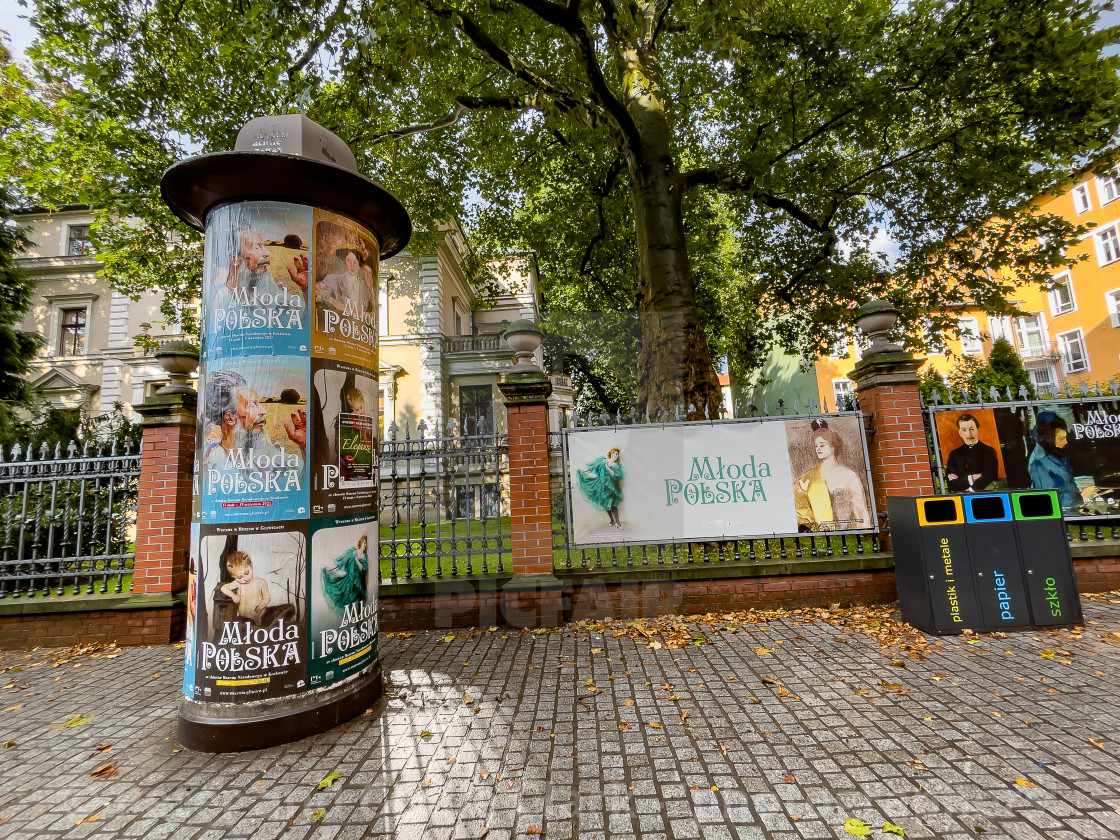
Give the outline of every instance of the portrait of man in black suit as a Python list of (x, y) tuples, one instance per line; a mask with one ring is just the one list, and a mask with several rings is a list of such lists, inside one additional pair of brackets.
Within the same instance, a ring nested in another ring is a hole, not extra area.
[(996, 480), (998, 473), (998, 462), (996, 450), (979, 440), (979, 425), (977, 420), (972, 414), (964, 413), (957, 418), (956, 426), (963, 443), (950, 452), (946, 464), (947, 489), (952, 492), (965, 493), (979, 492), (985, 489)]

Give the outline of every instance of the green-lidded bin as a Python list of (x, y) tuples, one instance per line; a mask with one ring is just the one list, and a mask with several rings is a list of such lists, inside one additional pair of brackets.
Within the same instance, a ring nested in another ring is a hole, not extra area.
[(1070, 555), (1067, 528), (1062, 517), (1057, 493), (1052, 490), (1034, 490), (1010, 493), (1025, 585), (1035, 626), (1060, 626), (1081, 623), (1083, 618)]

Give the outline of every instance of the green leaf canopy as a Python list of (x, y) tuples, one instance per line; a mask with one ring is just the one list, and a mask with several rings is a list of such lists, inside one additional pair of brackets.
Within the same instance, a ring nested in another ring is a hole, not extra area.
[[(180, 303), (198, 292), (197, 241), (161, 208), (156, 184), (163, 168), (188, 153), (230, 148), (237, 128), (253, 115), (300, 110), (339, 135), (354, 149), (364, 170), (402, 197), (419, 228), (432, 231), (451, 215), (464, 220), (480, 260), (515, 248), (538, 253), (549, 328), (604, 403), (651, 410), (683, 403), (699, 414), (720, 404), (711, 358), (726, 355), (734, 374), (755, 370), (774, 346), (811, 355), (831, 344), (857, 305), (874, 296), (889, 297), (914, 325), (967, 300), (1000, 313), (1011, 283), (993, 268), (1012, 266), (1021, 280), (1045, 282), (1080, 231), (1060, 219), (1032, 214), (1028, 202), (1090, 162), (1109, 159), (1120, 118), (1116, 58), (1101, 57), (1118, 33), (1098, 28), (1092, 3), (1060, 0), (811, 0), (331, 0), (309, 3), (212, 0), (37, 0), (34, 15), (40, 38), (32, 52), (42, 83), (33, 98), (52, 103), (47, 115), (5, 135), (0, 163), (36, 201), (87, 201), (102, 209), (95, 235), (112, 279), (126, 291), (161, 285)], [(878, 232), (887, 232), (899, 251), (893, 267), (872, 246)]]

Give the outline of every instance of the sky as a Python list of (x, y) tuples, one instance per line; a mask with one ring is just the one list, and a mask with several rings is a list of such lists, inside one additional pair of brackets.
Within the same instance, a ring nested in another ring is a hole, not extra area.
[(30, 13), (15, 0), (0, 0), (0, 29), (6, 30), (10, 37), (10, 48), (17, 58), (23, 57), (24, 51), (31, 42), (35, 33), (25, 17)]

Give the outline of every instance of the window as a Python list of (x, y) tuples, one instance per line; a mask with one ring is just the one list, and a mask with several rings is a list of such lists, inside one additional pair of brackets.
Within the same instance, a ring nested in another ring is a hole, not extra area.
[(962, 346), (962, 353), (967, 354), (981, 354), (983, 349), (979, 333), (979, 326), (977, 317), (965, 317), (958, 319), (958, 328), (961, 334), (960, 338)]
[(1018, 341), (1019, 354), (1024, 357), (1038, 357), (1046, 354), (1047, 344), (1045, 333), (1045, 326), (1040, 312), (1029, 316), (1020, 317), (1016, 319), (1016, 333)]
[(993, 342), (1001, 338), (1013, 342), (1011, 324), (1010, 319), (1006, 316), (988, 316), (988, 324)]
[(59, 344), (59, 354), (65, 356), (76, 356), (85, 354), (86, 313), (88, 311), (84, 308), (62, 309)]
[(1120, 289), (1114, 289), (1105, 293), (1106, 305), (1111, 321), (1112, 327), (1120, 327)]
[(1089, 365), (1082, 335), (1081, 328), (1057, 334), (1058, 346), (1064, 372), (1068, 374), (1089, 370)]
[(1047, 364), (1039, 366), (1026, 366), (1032, 384), (1038, 391), (1049, 392), (1053, 390), (1055, 385), (1055, 378), (1053, 374), (1053, 370), (1051, 364)]
[(474, 386), (459, 386), (459, 398), (460, 430), (463, 435), (474, 435), (494, 433), (492, 385), (487, 384)]
[(835, 339), (829, 353), (830, 357), (837, 358), (842, 358), (847, 356), (849, 351), (849, 339), (842, 335)]
[(851, 404), (853, 394), (852, 387), (852, 382), (846, 378), (836, 378), (832, 380), (833, 390), (833, 405), (835, 410), (847, 410)]
[(1094, 234), (1094, 239), (1097, 249), (1098, 263), (1103, 266), (1120, 259), (1120, 237), (1117, 233), (1116, 226), (1112, 225)]
[(1054, 287), (1048, 291), (1048, 298), (1052, 315), (1057, 316), (1075, 310), (1076, 305), (1073, 294), (1070, 274), (1067, 272), (1053, 277)]
[(1120, 197), (1120, 187), (1117, 183), (1116, 177), (1114, 171), (1104, 175), (1097, 175), (1095, 178), (1099, 201), (1102, 206)]
[(87, 255), (90, 251), (91, 244), (89, 240), (89, 225), (73, 225), (68, 227), (68, 239), (66, 251), (66, 256), (80, 256)]
[(1087, 183), (1083, 183), (1076, 186), (1071, 190), (1075, 211), (1079, 215), (1092, 209), (1088, 185)]

